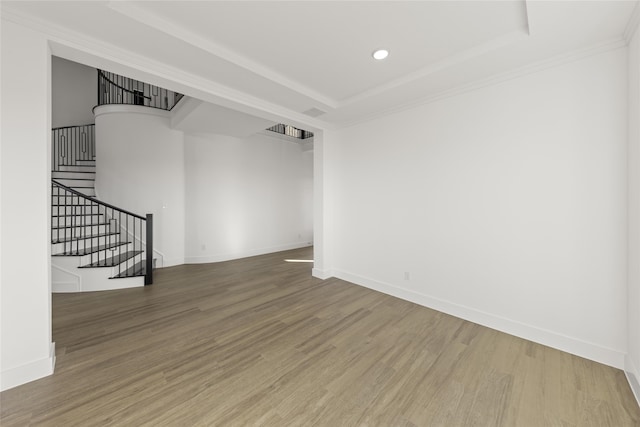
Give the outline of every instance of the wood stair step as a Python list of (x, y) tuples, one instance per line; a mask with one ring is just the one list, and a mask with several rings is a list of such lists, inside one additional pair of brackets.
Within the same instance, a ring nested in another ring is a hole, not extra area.
[(104, 237), (106, 237), (114, 235), (118, 235), (121, 233), (117, 232), (111, 232), (109, 233), (101, 233), (76, 237), (61, 238), (54, 240), (52, 240), (52, 244), (63, 243), (64, 243), (77, 240), (83, 240)]
[(124, 271), (113, 277), (111, 279), (125, 278), (130, 277), (144, 276), (146, 273), (146, 259), (138, 262), (134, 265)]
[(140, 249), (135, 251), (128, 251), (124, 253), (113, 256), (106, 259), (89, 264), (78, 267), (80, 268), (88, 268), (109, 267), (113, 267), (125, 262), (129, 259), (134, 257), (142, 252)]
[(51, 256), (82, 256), (87, 255), (109, 249), (113, 249), (121, 246), (129, 244), (131, 242), (117, 242), (119, 243), (114, 243), (96, 246), (85, 248), (79, 249), (75, 251), (71, 251), (54, 254)]
[(111, 225), (108, 223), (87, 223), (83, 224), (80, 224), (65, 226), (52, 227), (52, 230), (57, 230), (73, 228), (89, 227), (100, 226), (106, 226)]

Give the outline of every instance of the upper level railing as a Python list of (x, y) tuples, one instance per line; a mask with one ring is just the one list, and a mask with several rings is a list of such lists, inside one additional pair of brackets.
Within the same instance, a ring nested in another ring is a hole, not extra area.
[(305, 130), (299, 129), (289, 125), (282, 124), (278, 124), (266, 129), (270, 131), (289, 136), (300, 139), (312, 138), (314, 135), (313, 133)]
[(98, 70), (98, 105), (117, 104), (139, 105), (148, 107), (161, 109), (170, 111), (182, 98), (183, 94), (172, 91), (140, 81), (102, 70)]
[(145, 285), (153, 284), (153, 214), (148, 214), (144, 217), (124, 210), (83, 194), (52, 179), (52, 204), (51, 243), (59, 246), (55, 252), (62, 255), (85, 256), (89, 259), (85, 267), (111, 267), (115, 269), (113, 278), (145, 276)]
[(62, 166), (75, 166), (84, 161), (95, 160), (95, 127), (92, 123), (88, 125), (61, 127), (52, 129), (52, 171), (60, 171)]

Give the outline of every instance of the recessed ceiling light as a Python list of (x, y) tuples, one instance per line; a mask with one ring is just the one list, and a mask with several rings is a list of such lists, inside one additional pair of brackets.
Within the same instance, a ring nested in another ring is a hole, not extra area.
[(382, 60), (386, 58), (389, 54), (390, 53), (386, 50), (384, 49), (380, 49), (375, 51), (374, 51), (372, 55), (374, 59), (378, 60)]

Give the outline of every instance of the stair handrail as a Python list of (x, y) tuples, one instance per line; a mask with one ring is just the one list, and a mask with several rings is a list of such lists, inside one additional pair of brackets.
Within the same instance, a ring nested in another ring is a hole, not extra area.
[[(98, 98), (98, 106), (113, 104), (140, 105), (148, 107), (171, 111), (184, 96), (183, 94), (156, 86), (151, 84), (113, 73), (98, 69)], [(114, 78), (126, 83), (127, 88), (121, 84), (114, 81)], [(172, 99), (171, 104), (169, 101), (170, 94)]]
[(142, 220), (146, 220), (146, 218), (142, 216), (123, 209), (110, 204), (106, 202), (100, 200), (94, 197), (88, 196), (70, 187), (66, 186), (58, 181), (54, 178), (52, 178), (52, 182), (56, 185), (75, 195), (88, 200), (97, 204), (120, 212), (138, 218)]
[[(99, 75), (105, 80), (111, 84), (122, 90), (126, 91), (132, 94), (136, 95), (139, 94), (135, 91), (129, 89), (122, 86), (117, 83), (113, 82), (110, 78), (106, 76), (103, 70), (98, 70)], [(141, 95), (145, 98), (150, 100), (153, 99), (149, 96)], [(131, 79), (129, 80), (133, 80), (135, 79)]]
[[(95, 212), (90, 208), (88, 213), (86, 207), (102, 206), (105, 216), (109, 217), (109, 223), (82, 223), (77, 225), (83, 227), (99, 227), (103, 225), (108, 225), (110, 230), (112, 221), (117, 221), (116, 228), (121, 229), (116, 233), (111, 233), (108, 235), (123, 234), (130, 235), (133, 239), (133, 251), (136, 252), (136, 239), (140, 242), (140, 249), (142, 249), (143, 242), (142, 233), (142, 225), (144, 221), (145, 228), (144, 244), (145, 260), (145, 285), (153, 284), (153, 214), (148, 214), (144, 217), (82, 193), (52, 178), (52, 186), (61, 189), (68, 194), (61, 195), (59, 190), (56, 195), (52, 189), (52, 243), (69, 243), (69, 253), (73, 252), (71, 241), (65, 236), (60, 241), (60, 207), (64, 208), (62, 216), (67, 216), (67, 207), (73, 207), (73, 214), (69, 215), (72, 219), (71, 226), (64, 225), (63, 228), (71, 228), (72, 238), (75, 225), (76, 214), (85, 217), (90, 217), (103, 215), (101, 211)], [(83, 200), (82, 204), (60, 204), (60, 200), (54, 205), (53, 197), (76, 197)], [(139, 235), (136, 235), (135, 219), (133, 223), (133, 233), (129, 233), (129, 221), (126, 215), (140, 221)], [(83, 250), (87, 250), (86, 239), (97, 238), (99, 247), (99, 236), (82, 236), (84, 244)], [(118, 251), (117, 257), (122, 256), (122, 244), (111, 252)], [(93, 251), (90, 258), (90, 263), (99, 262), (94, 259)], [(125, 226), (122, 225), (122, 214), (125, 214)], [(57, 238), (53, 235), (55, 229), (58, 233)], [(119, 264), (118, 274), (123, 273)], [(54, 218), (58, 218), (58, 224), (54, 224)], [(113, 212), (118, 212), (118, 220)], [(76, 252), (81, 251), (78, 245)], [(112, 215), (108, 214), (110, 208)], [(57, 213), (54, 206), (58, 208)]]

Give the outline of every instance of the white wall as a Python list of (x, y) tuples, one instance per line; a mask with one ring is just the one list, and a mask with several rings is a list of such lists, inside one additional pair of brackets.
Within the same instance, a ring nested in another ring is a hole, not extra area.
[(52, 56), (52, 127), (76, 126), (94, 123), (93, 107), (97, 105), (97, 69), (61, 58)]
[(628, 92), (629, 96), (628, 123), (628, 226), (629, 230), (628, 255), (628, 317), (627, 321), (628, 335), (628, 356), (625, 362), (625, 370), (628, 374), (629, 381), (637, 398), (640, 402), (640, 260), (640, 31), (636, 31), (628, 47)]
[(209, 134), (185, 134), (186, 232), (186, 263), (213, 262), (311, 245), (313, 235), (313, 152), (303, 150), (300, 144), (259, 134), (246, 138)]
[(3, 20), (1, 27), (1, 89), (0, 206), (2, 206), (0, 256), (1, 271), (0, 280), (0, 389), (4, 390), (53, 373), (55, 357), (51, 336), (50, 258), (49, 202), (50, 188), (50, 58), (46, 39), (40, 34)]
[(96, 193), (101, 200), (142, 216), (148, 213), (154, 214), (154, 249), (161, 253), (162, 257), (158, 262), (158, 266), (168, 266), (184, 263), (184, 232), (185, 218), (184, 179), (184, 145), (182, 132), (171, 129), (169, 125), (169, 113), (161, 110), (137, 106), (108, 105), (96, 107)]
[(334, 275), (486, 325), (621, 368), (626, 350), (626, 51), (619, 49), (364, 123), (338, 132), (325, 162), (333, 196)]

